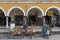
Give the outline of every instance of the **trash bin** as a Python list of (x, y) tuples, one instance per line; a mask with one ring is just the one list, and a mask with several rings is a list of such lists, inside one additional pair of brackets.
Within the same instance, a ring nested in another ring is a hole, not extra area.
[(10, 28), (10, 29), (12, 32), (15, 27), (15, 23), (11, 23)]

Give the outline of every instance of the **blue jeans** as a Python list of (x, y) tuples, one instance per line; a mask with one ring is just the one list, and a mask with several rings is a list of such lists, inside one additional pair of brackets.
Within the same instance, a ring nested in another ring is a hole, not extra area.
[(42, 36), (46, 36), (46, 31), (42, 31)]

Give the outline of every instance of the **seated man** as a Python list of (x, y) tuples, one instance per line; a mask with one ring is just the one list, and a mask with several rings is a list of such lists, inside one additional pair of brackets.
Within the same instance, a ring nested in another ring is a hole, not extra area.
[(26, 32), (27, 34), (31, 34), (33, 31), (33, 24), (31, 27), (27, 27)]

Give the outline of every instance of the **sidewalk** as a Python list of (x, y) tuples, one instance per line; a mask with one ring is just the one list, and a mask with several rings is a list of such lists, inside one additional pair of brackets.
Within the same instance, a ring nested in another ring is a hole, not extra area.
[(16, 40), (60, 40), (60, 35), (53, 35), (49, 36), (49, 39), (45, 38), (32, 36), (32, 39), (30, 39), (30, 36), (13, 36), (15, 37), (10, 36), (10, 39), (6, 34), (2, 34), (1, 36), (0, 34), (0, 39), (4, 39), (5, 40), (9, 39)]

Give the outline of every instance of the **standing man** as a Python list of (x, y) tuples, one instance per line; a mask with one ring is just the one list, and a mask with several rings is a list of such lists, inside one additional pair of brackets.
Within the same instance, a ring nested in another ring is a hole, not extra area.
[(24, 20), (23, 28), (25, 31), (26, 33), (26, 29), (28, 25), (27, 24), (27, 17), (25, 15)]
[(42, 28), (42, 36), (45, 37), (46, 37), (48, 28), (48, 25), (45, 23), (43, 23)]

